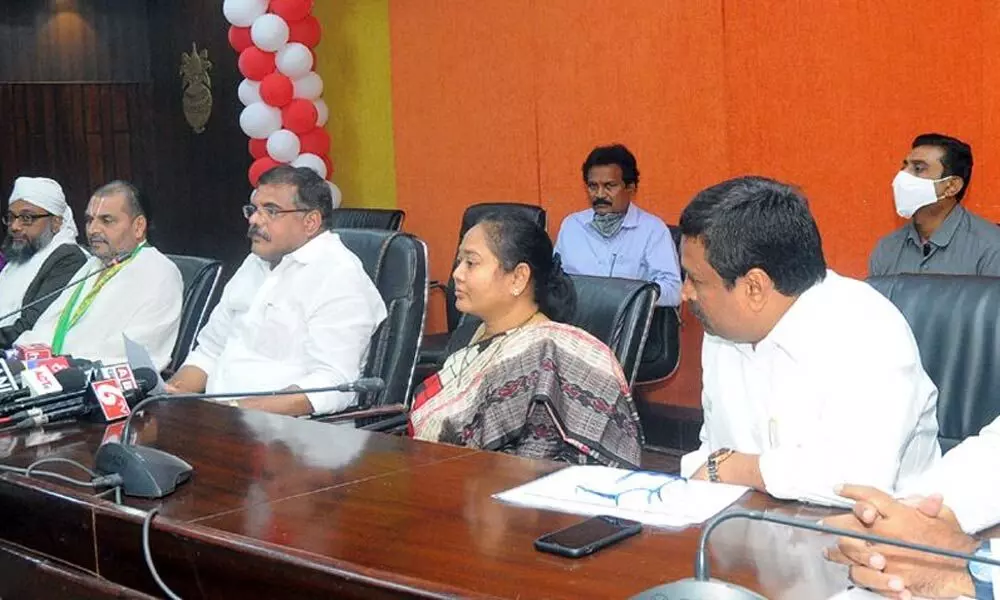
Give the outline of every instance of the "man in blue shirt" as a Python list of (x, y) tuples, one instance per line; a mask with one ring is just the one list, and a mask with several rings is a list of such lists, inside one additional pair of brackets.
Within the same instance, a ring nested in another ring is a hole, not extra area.
[(677, 306), (680, 302), (681, 277), (676, 249), (669, 230), (661, 219), (641, 209), (632, 202), (637, 190), (639, 175), (635, 157), (624, 145), (595, 147), (583, 164), (582, 170), (591, 208), (569, 215), (561, 225), (554, 251), (560, 254), (565, 271), (572, 274), (629, 278), (656, 283), (660, 288), (659, 306)]

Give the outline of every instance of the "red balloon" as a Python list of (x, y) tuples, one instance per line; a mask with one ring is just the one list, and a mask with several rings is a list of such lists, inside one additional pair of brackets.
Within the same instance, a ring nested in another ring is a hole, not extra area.
[(316, 127), (316, 123), (318, 118), (318, 112), (313, 102), (305, 99), (295, 99), (282, 109), (282, 127), (300, 135), (307, 133)]
[(268, 11), (281, 17), (288, 22), (298, 21), (308, 16), (312, 10), (313, 6), (313, 0), (271, 0), (269, 6)]
[(251, 138), (248, 144), (248, 148), (251, 155), (255, 160), (268, 156), (267, 147), (267, 139), (259, 139)]
[(327, 169), (327, 173), (326, 178), (329, 180), (333, 176), (334, 172), (334, 166), (332, 160), (326, 155), (324, 154), (319, 156), (326, 165)]
[(316, 127), (305, 134), (299, 136), (301, 145), (300, 154), (310, 153), (322, 156), (329, 152), (331, 140), (329, 135), (323, 127)]
[(285, 106), (292, 101), (294, 93), (294, 87), (290, 78), (278, 72), (275, 72), (268, 75), (261, 80), (259, 91), (262, 100), (269, 105), (280, 108)]
[(261, 50), (254, 45), (242, 51), (238, 61), (239, 71), (248, 79), (255, 81), (259, 81), (276, 70), (275, 58), (275, 54)]
[(252, 186), (256, 187), (258, 181), (262, 175), (271, 169), (280, 165), (278, 162), (268, 156), (265, 156), (254, 161), (249, 170), (249, 180)]
[(289, 42), (296, 42), (301, 43), (310, 48), (315, 47), (319, 43), (321, 36), (321, 27), (319, 21), (313, 16), (309, 16), (301, 20), (289, 23), (290, 35)]
[(253, 45), (250, 29), (249, 27), (244, 27), (230, 26), (228, 33), (228, 39), (230, 44), (237, 53), (241, 53), (245, 50)]

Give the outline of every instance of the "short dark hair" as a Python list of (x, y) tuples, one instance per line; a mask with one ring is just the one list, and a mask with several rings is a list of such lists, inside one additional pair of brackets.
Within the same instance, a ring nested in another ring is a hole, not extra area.
[(323, 228), (328, 230), (332, 228), (333, 213), (332, 196), (330, 188), (326, 181), (313, 170), (306, 167), (293, 167), (289, 165), (280, 165), (265, 172), (258, 180), (258, 186), (265, 185), (291, 185), (296, 187), (296, 193), (294, 199), (295, 205), (299, 208), (317, 210), (321, 213)]
[(963, 186), (956, 196), (959, 201), (964, 197), (971, 181), (973, 164), (973, 157), (970, 145), (956, 138), (937, 133), (926, 133), (917, 136), (913, 141), (911, 148), (915, 148), (919, 146), (932, 146), (942, 149), (943, 153), (941, 160), (943, 168), (943, 176), (957, 176), (962, 178)]
[(152, 220), (148, 203), (144, 195), (139, 192), (138, 188), (128, 181), (120, 180), (115, 180), (102, 186), (95, 191), (92, 196), (102, 198), (120, 194), (124, 196), (128, 202), (129, 206), (129, 212), (133, 219), (139, 216), (144, 216), (149, 224)]
[(589, 171), (596, 166), (618, 165), (622, 171), (623, 182), (627, 185), (638, 184), (639, 180), (639, 172), (634, 155), (622, 144), (596, 147), (590, 152), (582, 166), (582, 174), (584, 182), (587, 182)]
[(819, 230), (809, 210), (806, 198), (795, 187), (763, 177), (747, 176), (728, 180), (699, 192), (684, 210), (680, 219), (681, 234), (687, 237), (699, 238), (704, 246), (707, 260), (731, 290), (737, 278), (746, 275), (752, 268), (759, 268), (766, 272), (779, 292), (787, 296), (797, 296), (825, 278), (826, 266)]
[(478, 223), (483, 226), (488, 244), (506, 273), (523, 263), (529, 267), (534, 285), (534, 295), (540, 311), (553, 321), (566, 322), (574, 315), (576, 303), (576, 293), (572, 282), (562, 269), (559, 256), (553, 254), (552, 242), (545, 230), (534, 221), (520, 214), (494, 212), (487, 215)]

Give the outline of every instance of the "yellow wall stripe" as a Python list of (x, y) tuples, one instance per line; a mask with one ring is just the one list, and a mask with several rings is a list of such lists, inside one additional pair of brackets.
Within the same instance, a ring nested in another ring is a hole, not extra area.
[(335, 173), (332, 180), (342, 189), (345, 207), (396, 208), (396, 183), (392, 115), (389, 23), (389, 0), (321, 0), (314, 3), (314, 14), (323, 27), (322, 41), (316, 49), (316, 70), (324, 82), (324, 99), (330, 108), (330, 119), (325, 127), (332, 138), (331, 157), (335, 165)]

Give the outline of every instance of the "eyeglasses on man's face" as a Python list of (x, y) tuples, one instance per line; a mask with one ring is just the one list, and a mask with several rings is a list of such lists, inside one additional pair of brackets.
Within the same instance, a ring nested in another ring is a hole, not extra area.
[(30, 227), (38, 220), (54, 216), (46, 213), (45, 214), (25, 213), (17, 214), (8, 212), (2, 219), (3, 224), (9, 228), (13, 223), (18, 222), (25, 227)]
[(283, 214), (290, 213), (305, 212), (309, 212), (316, 209), (307, 208), (293, 209), (281, 209), (276, 206), (267, 205), (262, 207), (252, 204), (247, 204), (242, 207), (242, 211), (245, 218), (249, 220), (259, 212), (264, 219), (268, 221), (272, 220)]

